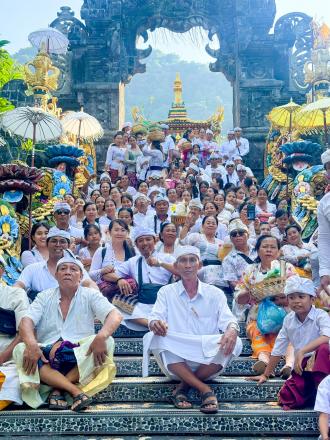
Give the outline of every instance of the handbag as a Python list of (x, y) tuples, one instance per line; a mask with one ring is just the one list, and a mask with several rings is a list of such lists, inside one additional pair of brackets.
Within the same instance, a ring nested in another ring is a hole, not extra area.
[(12, 310), (5, 309), (0, 307), (0, 333), (3, 333), (9, 335), (15, 335), (16, 333), (16, 321), (15, 312)]
[(138, 302), (145, 304), (155, 304), (157, 297), (158, 292), (163, 285), (159, 284), (151, 283), (143, 283), (142, 280), (142, 257), (140, 257), (138, 261), (138, 284), (139, 288), (138, 293)]

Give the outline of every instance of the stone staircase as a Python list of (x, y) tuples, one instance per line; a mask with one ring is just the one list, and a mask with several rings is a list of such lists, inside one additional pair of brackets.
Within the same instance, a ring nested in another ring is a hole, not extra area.
[(68, 439), (101, 440), (137, 439), (144, 440), (171, 439), (177, 437), (181, 439), (206, 439), (210, 438), (223, 439), (279, 439), (284, 440), (317, 438), (317, 416), (312, 409), (296, 411), (282, 411), (276, 403), (276, 397), (282, 383), (279, 379), (270, 380), (263, 387), (243, 379), (251, 374), (251, 368), (254, 361), (249, 357), (251, 350), (249, 342), (245, 337), (243, 324), (240, 331), (245, 345), (240, 358), (234, 361), (226, 371), (226, 375), (213, 382), (212, 386), (219, 400), (220, 409), (217, 415), (204, 415), (198, 410), (199, 400), (197, 393), (192, 393), (191, 397), (194, 403), (194, 410), (176, 410), (170, 402), (171, 393), (175, 385), (163, 376), (154, 360), (150, 363), (151, 377), (141, 378), (142, 362), (142, 340), (143, 332), (133, 332), (122, 326), (115, 333), (116, 345), (115, 353), (117, 368), (117, 377), (111, 386), (94, 397), (94, 402), (88, 410), (79, 414), (68, 411), (49, 411), (49, 409), (4, 411), (0, 413), (0, 436), (8, 438), (26, 439), (37, 438)]

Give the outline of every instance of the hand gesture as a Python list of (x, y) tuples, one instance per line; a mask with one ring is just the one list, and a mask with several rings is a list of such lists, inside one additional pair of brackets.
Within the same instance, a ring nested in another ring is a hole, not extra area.
[(121, 293), (127, 296), (132, 294), (132, 289), (129, 283), (124, 279), (120, 279), (117, 284)]
[(106, 340), (103, 336), (97, 335), (96, 335), (88, 350), (86, 354), (86, 356), (93, 354), (94, 358), (94, 363), (96, 367), (101, 366), (105, 363), (106, 357), (108, 353), (107, 350)]
[(219, 342), (219, 348), (223, 351), (226, 356), (230, 355), (233, 351), (236, 343), (237, 337), (237, 331), (232, 328), (228, 328), (222, 336)]
[(114, 273), (114, 271), (115, 271), (113, 266), (111, 265), (109, 265), (103, 268), (102, 269), (102, 274)]
[(157, 258), (150, 256), (150, 257), (146, 259), (147, 264), (150, 266), (155, 267), (159, 267), (159, 262)]
[(160, 336), (166, 336), (168, 328), (168, 324), (164, 321), (160, 320), (155, 320), (151, 322), (149, 326), (150, 330), (153, 331), (154, 334)]
[(41, 359), (44, 363), (48, 363), (48, 361), (44, 356), (41, 349), (37, 343), (30, 345), (26, 345), (26, 347), (23, 354), (23, 368), (27, 374), (28, 375), (33, 374), (36, 372), (39, 359)]
[(330, 297), (330, 276), (326, 275), (321, 277), (320, 286), (319, 291), (324, 290)]
[(190, 228), (194, 225), (196, 220), (195, 220), (194, 216), (190, 213), (186, 216), (185, 225), (189, 228)]
[(245, 380), (252, 381), (256, 381), (258, 386), (264, 383), (268, 380), (268, 377), (264, 374), (262, 374), (258, 376), (253, 376), (245, 378)]

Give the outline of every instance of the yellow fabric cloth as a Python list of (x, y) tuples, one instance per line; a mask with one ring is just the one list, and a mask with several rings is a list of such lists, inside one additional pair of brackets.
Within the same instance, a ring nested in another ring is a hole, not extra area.
[(311, 272), (305, 270), (305, 269), (297, 267), (298, 266), (294, 266), (295, 270), (300, 277), (305, 278), (312, 279), (312, 275)]
[[(11, 401), (5, 400), (0, 400), (0, 411), (4, 409), (11, 404)], [(6, 376), (2, 373), (0, 371), (0, 390), (6, 378)]]
[(269, 334), (263, 335), (259, 330), (257, 326), (257, 321), (252, 320), (247, 324), (246, 331), (247, 335), (251, 341), (251, 346), (253, 351), (252, 358), (258, 358), (259, 354), (263, 352), (266, 352), (270, 354), (273, 348), (277, 334)]
[[(96, 335), (92, 335), (79, 341), (80, 346), (73, 349), (75, 354), (79, 371), (79, 378), (80, 382), (78, 385), (81, 390), (89, 396), (92, 396), (104, 389), (112, 382), (116, 374), (116, 368), (113, 361), (114, 343), (113, 338), (109, 337), (107, 343), (108, 356), (106, 358), (106, 362), (100, 367), (95, 367), (94, 362), (93, 355), (86, 356), (89, 347)], [(37, 408), (46, 401), (51, 388), (48, 386), (40, 384), (40, 378), (38, 368), (34, 375), (27, 375), (23, 369), (23, 355), (25, 348), (25, 343), (20, 343), (15, 348), (13, 352), (13, 358), (16, 362), (22, 394), (22, 400), (28, 405), (33, 408)]]

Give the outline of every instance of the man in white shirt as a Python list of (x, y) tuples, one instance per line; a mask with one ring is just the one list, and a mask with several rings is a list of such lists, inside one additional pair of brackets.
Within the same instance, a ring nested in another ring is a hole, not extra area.
[(201, 395), (202, 403), (199, 409), (205, 413), (216, 413), (218, 409), (218, 402), (209, 385), (205, 381), (220, 374), (228, 364), (233, 356), (237, 356), (241, 353), (242, 344), (238, 336), (239, 327), (227, 304), (226, 298), (223, 292), (214, 286), (203, 283), (198, 280), (197, 273), (201, 266), (200, 254), (198, 248), (191, 246), (183, 246), (175, 252), (176, 260), (174, 267), (181, 276), (181, 281), (161, 288), (149, 319), (149, 328), (152, 332), (144, 336), (144, 367), (146, 364), (148, 352), (152, 351), (164, 372), (171, 378), (179, 379), (180, 383), (176, 389), (173, 398), (174, 405), (179, 409), (192, 408), (187, 395), (189, 388), (196, 388)]
[(220, 160), (220, 156), (216, 153), (212, 153), (210, 156), (210, 164), (206, 166), (204, 173), (208, 175), (209, 178), (211, 178), (211, 182), (214, 174), (219, 174), (222, 176), (226, 171), (224, 166), (220, 164), (219, 165)]
[(139, 254), (122, 263), (116, 270), (117, 282), (120, 292), (126, 295), (130, 295), (132, 291), (130, 284), (124, 279), (128, 277), (134, 278), (139, 286), (138, 302), (135, 306), (133, 313), (129, 315), (123, 312), (125, 320), (122, 324), (134, 330), (145, 330), (148, 324), (148, 317), (153, 305), (152, 299), (146, 302), (145, 298), (140, 295), (143, 286), (152, 284), (158, 286), (168, 284), (172, 275), (174, 259), (172, 255), (155, 252), (155, 243), (156, 235), (153, 230), (145, 227), (135, 229), (135, 243), (138, 250)]
[(84, 237), (83, 233), (83, 229), (79, 229), (74, 227), (69, 224), (70, 218), (71, 208), (69, 204), (65, 202), (57, 202), (54, 206), (54, 213), (53, 215), (55, 222), (56, 227), (61, 230), (67, 231), (70, 235), (70, 237), (74, 238), (75, 244), (80, 244)]
[(134, 205), (136, 212), (134, 215), (134, 223), (135, 225), (139, 225), (143, 224), (146, 220), (148, 213), (147, 213), (151, 200), (145, 195), (141, 193), (139, 193), (133, 198), (134, 202)]
[[(330, 191), (324, 195), (319, 204), (317, 213), (318, 227), (318, 239), (319, 261), (319, 274), (321, 278), (321, 286), (328, 294), (330, 297), (330, 255), (329, 251), (330, 239)], [(327, 149), (321, 156), (322, 163), (326, 171), (328, 182), (330, 182), (330, 149)]]
[(167, 197), (159, 193), (154, 199), (155, 215), (148, 215), (145, 221), (145, 225), (148, 229), (153, 230), (155, 234), (159, 234), (160, 230), (162, 224), (170, 221), (169, 210), (169, 201)]
[[(79, 388), (76, 383), (83, 383), (79, 361), (81, 357), (85, 358), (90, 356), (94, 363), (88, 379), (84, 385), (90, 384), (92, 380), (109, 362), (112, 357), (113, 343), (111, 336), (121, 323), (122, 316), (115, 308), (99, 291), (81, 287), (83, 272), (83, 264), (75, 258), (68, 256), (58, 261), (55, 275), (58, 282), (58, 287), (41, 292), (35, 301), (31, 304), (20, 325), (20, 334), (24, 343), (18, 345), (14, 352), (14, 358), (19, 366), (19, 361), (23, 360), (22, 368), (25, 374), (25, 379), (27, 383), (30, 375), (35, 375), (38, 370), (42, 382), (52, 387), (52, 392), (49, 399), (49, 406), (54, 409), (67, 409), (67, 402), (62, 394), (65, 390), (73, 397), (72, 411), (80, 411), (86, 408), (91, 402), (90, 397)], [(78, 356), (76, 350), (84, 346), (84, 338), (89, 338), (89, 348)], [(95, 337), (94, 319), (101, 321), (103, 325), (99, 332)], [(64, 359), (57, 357), (62, 348), (64, 343), (66, 348), (66, 355)], [(103, 384), (103, 389), (111, 383), (113, 376)], [(24, 349), (22, 359), (19, 359)], [(23, 391), (23, 400), (26, 400)], [(24, 380), (20, 375), (20, 381)]]
[(243, 130), (239, 127), (235, 127), (234, 130), (236, 145), (238, 152), (238, 153), (240, 156), (244, 156), (248, 154), (249, 152), (249, 143), (248, 139), (241, 137), (242, 131)]
[[(12, 359), (13, 350), (20, 341), (19, 335), (14, 331), (18, 329), (21, 320), (30, 305), (26, 294), (23, 289), (1, 285), (0, 288), (0, 309), (1, 307), (0, 318), (1, 321), (0, 326), (0, 411), (5, 408), (13, 402), (20, 405), (23, 403), (21, 397), (20, 388), (16, 366)], [(0, 255), (0, 279), (4, 271), (5, 262)]]
[(222, 144), (220, 148), (220, 153), (224, 160), (230, 159), (230, 161), (233, 157), (233, 156), (238, 154), (238, 152), (235, 140), (235, 134), (233, 130), (229, 130), (227, 133), (227, 141)]
[[(24, 268), (14, 286), (22, 288), (28, 292), (28, 296), (33, 300), (38, 293), (44, 290), (57, 287), (58, 283), (55, 275), (57, 263), (68, 249), (70, 242), (70, 236), (67, 231), (51, 228), (48, 233), (47, 238), (47, 246), (49, 253), (49, 257), (47, 261), (31, 264)], [(90, 278), (87, 272), (83, 270), (82, 286), (98, 289), (97, 285)]]

